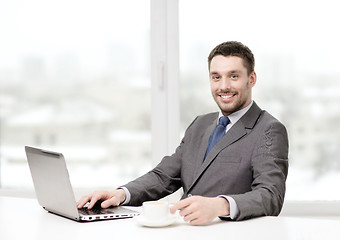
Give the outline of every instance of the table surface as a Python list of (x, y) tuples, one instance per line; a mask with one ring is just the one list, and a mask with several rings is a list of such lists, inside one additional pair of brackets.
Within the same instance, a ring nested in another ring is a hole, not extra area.
[(268, 217), (262, 217), (239, 222), (223, 221), (218, 219), (214, 220), (211, 224), (203, 226), (191, 226), (180, 218), (176, 223), (167, 227), (157, 228), (152, 228), (140, 226), (137, 222), (135, 218), (101, 221), (86, 223), (80, 223), (47, 212), (41, 208), (36, 199), (7, 197), (0, 197), (0, 240), (23, 239), (33, 240), (46, 239), (120, 239), (124, 238), (129, 239), (178, 239), (178, 240), (187, 238), (194, 239), (205, 239), (213, 237), (224, 236), (223, 239), (274, 239), (278, 240), (301, 239), (311, 240), (316, 239), (340, 239), (340, 218), (290, 216)]

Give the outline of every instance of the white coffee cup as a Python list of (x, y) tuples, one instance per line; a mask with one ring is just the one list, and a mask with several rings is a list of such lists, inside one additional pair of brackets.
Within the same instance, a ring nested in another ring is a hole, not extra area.
[(147, 202), (143, 202), (143, 214), (144, 218), (149, 220), (152, 221), (160, 221), (168, 219), (168, 218), (173, 215), (170, 212), (170, 206), (168, 202), (162, 201), (145, 201)]

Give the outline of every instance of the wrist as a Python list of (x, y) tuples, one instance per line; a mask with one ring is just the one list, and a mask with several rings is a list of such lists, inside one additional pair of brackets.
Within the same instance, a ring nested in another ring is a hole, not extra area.
[(123, 203), (126, 199), (126, 194), (124, 190), (120, 188), (116, 190), (116, 192), (120, 202), (119, 203), (119, 204)]
[(218, 212), (218, 216), (229, 216), (230, 214), (230, 206), (229, 202), (226, 198), (222, 197), (218, 196), (220, 197), (216, 197), (217, 202), (219, 207), (218, 206), (219, 211)]

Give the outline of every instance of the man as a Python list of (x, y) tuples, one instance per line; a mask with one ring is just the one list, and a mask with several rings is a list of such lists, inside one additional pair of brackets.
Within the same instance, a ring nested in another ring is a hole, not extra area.
[(97, 191), (82, 198), (78, 203), (79, 208), (89, 201), (89, 209), (99, 200), (103, 200), (102, 207), (116, 206), (121, 204), (136, 205), (141, 205), (143, 201), (158, 199), (172, 193), (182, 186), (184, 193), (182, 199), (171, 207), (172, 212), (179, 210), (180, 215), (192, 225), (199, 225), (209, 223), (215, 218), (241, 220), (259, 216), (276, 215), (280, 213), (283, 204), (285, 192), (285, 183), (288, 171), (288, 141), (286, 129), (282, 124), (268, 113), (260, 109), (252, 99), (252, 91), (257, 79), (254, 69), (254, 58), (250, 49), (241, 43), (232, 41), (220, 44), (213, 49), (208, 58), (210, 82), (212, 95), (221, 111), (199, 116), (189, 126), (181, 143), (173, 155), (164, 157), (160, 163), (150, 172), (120, 188), (112, 191)]

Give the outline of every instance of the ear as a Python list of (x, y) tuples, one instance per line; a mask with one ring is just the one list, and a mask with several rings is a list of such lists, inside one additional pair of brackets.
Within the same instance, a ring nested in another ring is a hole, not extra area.
[(252, 88), (256, 83), (257, 77), (255, 72), (254, 71), (250, 74), (249, 78), (249, 82)]

